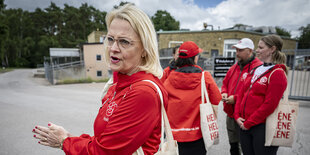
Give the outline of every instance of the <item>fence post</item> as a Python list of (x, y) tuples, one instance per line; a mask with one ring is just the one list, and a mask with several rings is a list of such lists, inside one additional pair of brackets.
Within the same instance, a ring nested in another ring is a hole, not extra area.
[(294, 78), (295, 64), (296, 58), (298, 47), (298, 42), (296, 42), (296, 44), (294, 52), (293, 67), (293, 69), (291, 77), (292, 77), (291, 80), (291, 84), (290, 88), (289, 97), (292, 96), (292, 91), (293, 87), (292, 89), (293, 85)]

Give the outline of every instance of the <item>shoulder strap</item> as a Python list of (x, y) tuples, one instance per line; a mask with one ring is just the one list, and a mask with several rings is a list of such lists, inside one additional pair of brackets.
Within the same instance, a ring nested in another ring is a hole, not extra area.
[(102, 91), (101, 92), (101, 101), (107, 93), (110, 87), (113, 83), (113, 75), (107, 82), (104, 87)]
[[(284, 103), (288, 103), (288, 97), (289, 93), (288, 95), (289, 89), (289, 84), (287, 84), (287, 86), (285, 90), (283, 95)], [(277, 68), (275, 69), (271, 72), (271, 73), (268, 78), (268, 85), (270, 82), (270, 78), (275, 71), (278, 70), (282, 70), (283, 72), (285, 71), (281, 68)], [(287, 78), (286, 74), (285, 75)]]
[[(172, 132), (169, 122), (164, 105), (163, 96), (161, 91), (158, 85), (154, 82), (150, 80), (142, 80), (148, 82), (149, 82), (153, 84), (157, 90), (158, 93), (160, 97), (161, 103), (161, 115), (162, 119), (161, 134), (161, 139), (160, 148), (163, 148), (164, 138), (164, 130), (165, 132), (167, 137), (168, 145), (171, 145), (167, 147), (173, 148), (173, 143), (174, 145), (173, 140), (174, 142)], [(164, 127), (165, 125), (165, 129)]]
[(205, 98), (207, 102), (207, 103), (211, 103), (209, 99), (208, 93), (206, 88), (205, 79), (205, 73), (207, 72), (203, 71), (202, 73), (201, 82), (201, 97), (202, 103), (201, 101), (202, 104), (205, 103)]
[(276, 70), (280, 70), (285, 71), (281, 68), (277, 68), (273, 70), (270, 74), (268, 80), (268, 85), (270, 81), (270, 78), (272, 75)]

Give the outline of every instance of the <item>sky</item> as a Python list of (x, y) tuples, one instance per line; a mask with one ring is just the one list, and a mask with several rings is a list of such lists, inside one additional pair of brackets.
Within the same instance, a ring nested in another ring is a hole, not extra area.
[[(157, 10), (166, 10), (178, 21), (180, 21), (180, 29), (202, 30), (205, 22), (213, 26), (214, 30), (224, 29), (232, 27), (236, 24), (243, 24), (255, 27), (266, 26), (278, 26), (287, 30), (292, 34), (292, 37), (296, 37), (300, 35), (300, 31), (298, 30), (301, 26), (305, 26), (310, 23), (310, 0), (127, 0), (128, 2), (132, 2), (150, 16), (153, 16)], [(122, 0), (5, 0), (6, 8), (21, 8), (24, 10), (34, 11), (38, 7), (43, 9), (48, 7), (51, 1), (55, 3), (58, 6), (62, 8), (64, 3), (78, 8), (82, 3), (86, 3), (100, 10), (109, 12), (114, 6), (119, 4)]]

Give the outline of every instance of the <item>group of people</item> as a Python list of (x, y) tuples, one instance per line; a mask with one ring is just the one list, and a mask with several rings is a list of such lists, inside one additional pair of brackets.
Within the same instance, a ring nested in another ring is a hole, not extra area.
[(283, 45), (283, 41), (278, 35), (268, 35), (263, 37), (259, 40), (258, 47), (254, 53), (254, 42), (247, 38), (241, 39), (237, 44), (233, 46), (236, 50), (236, 57), (238, 62), (229, 69), (223, 81), (223, 84), (221, 90), (224, 109), (227, 115), (226, 120), (226, 124), (230, 147), (230, 153), (236, 155), (241, 155), (240, 144), (244, 155), (256, 155), (258, 154), (271, 155), (275, 155), (279, 147), (273, 146), (264, 146), (265, 140), (265, 125), (266, 119), (277, 107), (282, 97), (287, 86), (287, 80), (286, 76), (287, 72), (286, 64), (286, 56), (281, 51)]
[(217, 106), (222, 99), (224, 106), (224, 110), (227, 114), (226, 122), (231, 154), (241, 154), (240, 144), (244, 155), (266, 154), (276, 154), (278, 147), (264, 147), (265, 119), (275, 110), (283, 94), (287, 84), (286, 77), (285, 56), (281, 51), (283, 42), (279, 36), (269, 35), (261, 38), (255, 55), (253, 42), (245, 37), (235, 45), (238, 63), (232, 66), (223, 81), (223, 85), (220, 91), (210, 73), (204, 71), (197, 64), (201, 50), (193, 41), (187, 41), (174, 49), (175, 56), (168, 67), (164, 70), (161, 68), (157, 46), (156, 32), (150, 19), (145, 13), (132, 4), (127, 4), (108, 13), (106, 17), (108, 32), (104, 42), (105, 54), (105, 59), (113, 73), (113, 80), (106, 88), (105, 94), (102, 100), (102, 105), (99, 109), (94, 124), (94, 136), (83, 134), (79, 136), (73, 136), (61, 126), (49, 123), (47, 127), (36, 125), (33, 131), (40, 144), (61, 149), (68, 155), (98, 154), (103, 155), (132, 155), (140, 146), (145, 154), (155, 154), (159, 149), (161, 133), (161, 101), (157, 90), (153, 84), (144, 80), (153, 81), (160, 89), (162, 93), (166, 110), (174, 138), (178, 143), (179, 154), (205, 155), (207, 153), (200, 128), (199, 104), (201, 103), (201, 74), (205, 73), (205, 80), (209, 98), (212, 105)]

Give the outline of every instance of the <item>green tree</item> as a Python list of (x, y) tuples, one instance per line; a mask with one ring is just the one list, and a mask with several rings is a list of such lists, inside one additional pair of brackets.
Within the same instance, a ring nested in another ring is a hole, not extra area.
[(8, 60), (6, 56), (7, 54), (5, 50), (5, 45), (8, 39), (9, 32), (8, 28), (9, 29), (7, 25), (6, 25), (4, 21), (6, 20), (6, 19), (3, 12), (4, 12), (6, 5), (4, 4), (4, 0), (0, 0), (0, 59), (1, 63), (0, 65), (6, 66), (8, 64)]
[(301, 31), (301, 36), (299, 37), (299, 41), (298, 48), (301, 49), (306, 49), (310, 48), (310, 24), (306, 24), (308, 25), (305, 27), (303, 26), (298, 29)]
[(179, 30), (179, 28), (180, 22), (175, 20), (174, 17), (171, 16), (169, 12), (161, 10), (158, 10), (155, 14), (155, 15), (151, 17), (152, 20), (154, 24), (156, 32), (157, 31), (162, 30), (166, 31), (173, 30)]
[(278, 26), (276, 26), (275, 29), (276, 29), (276, 33), (281, 36), (284, 36), (291, 37), (291, 36), (290, 32), (285, 29)]
[(116, 9), (121, 6), (125, 6), (123, 5), (130, 3), (134, 5), (134, 3), (129, 2), (125, 1), (124, 3), (122, 0), (118, 6), (116, 5), (114, 5), (114, 9)]
[(79, 44), (87, 41), (87, 35), (98, 28), (103, 31), (106, 30), (105, 18), (106, 12), (102, 12), (85, 3), (78, 8), (65, 4), (63, 9), (51, 1), (50, 6), (44, 9), (37, 8), (32, 12), (25, 11), (21, 9), (6, 9), (5, 7), (4, 0), (0, 0), (0, 56), (1, 64), (13, 67), (35, 67), (39, 64), (42, 64), (45, 56), (49, 56), (49, 48), (53, 47), (58, 48), (64, 47), (67, 48), (74, 48)]

